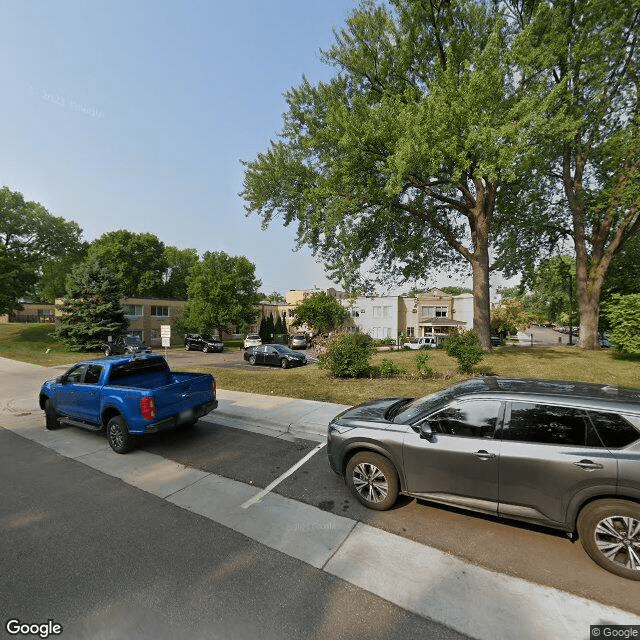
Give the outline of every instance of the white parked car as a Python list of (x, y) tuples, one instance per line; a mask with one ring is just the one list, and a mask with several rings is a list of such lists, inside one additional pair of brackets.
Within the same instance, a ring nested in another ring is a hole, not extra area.
[(412, 349), (417, 350), (423, 348), (435, 348), (443, 341), (446, 336), (435, 334), (434, 335), (418, 337), (412, 342), (407, 342), (403, 344), (403, 346)]
[(258, 346), (262, 345), (262, 341), (260, 335), (256, 333), (257, 334), (249, 334), (245, 337), (244, 342), (244, 349), (251, 347)]

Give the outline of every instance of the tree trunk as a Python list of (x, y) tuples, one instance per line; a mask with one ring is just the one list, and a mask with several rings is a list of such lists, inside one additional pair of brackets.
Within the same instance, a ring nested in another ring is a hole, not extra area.
[(490, 308), (489, 285), (489, 267), (488, 246), (471, 260), (473, 279), (474, 312), (473, 329), (479, 337), (482, 348), (486, 351), (490, 351), (491, 347), (490, 338)]

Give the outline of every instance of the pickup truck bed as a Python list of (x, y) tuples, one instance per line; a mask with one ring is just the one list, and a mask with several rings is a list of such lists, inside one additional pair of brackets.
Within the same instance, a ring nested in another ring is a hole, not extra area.
[(215, 380), (210, 374), (171, 372), (163, 357), (155, 355), (117, 356), (79, 362), (57, 379), (45, 382), (40, 392), (40, 407), (45, 411), (47, 428), (51, 429), (66, 424), (93, 430), (106, 430), (110, 445), (117, 453), (125, 453), (134, 447), (137, 436), (183, 425), (193, 425), (199, 418), (217, 407)]

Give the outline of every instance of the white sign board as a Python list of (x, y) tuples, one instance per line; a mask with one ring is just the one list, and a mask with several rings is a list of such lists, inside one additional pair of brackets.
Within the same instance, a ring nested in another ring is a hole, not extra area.
[(162, 347), (170, 347), (171, 331), (171, 325), (161, 325), (160, 330), (161, 328), (161, 341)]

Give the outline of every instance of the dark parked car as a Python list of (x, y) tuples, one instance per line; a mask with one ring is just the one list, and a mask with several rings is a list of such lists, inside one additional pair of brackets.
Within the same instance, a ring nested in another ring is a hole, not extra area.
[(244, 359), (252, 365), (261, 364), (279, 366), (285, 369), (290, 367), (303, 365), (307, 363), (307, 359), (305, 355), (294, 351), (286, 346), (278, 344), (267, 344), (248, 348), (245, 350)]
[(206, 338), (199, 334), (186, 334), (184, 338), (184, 347), (186, 351), (193, 350), (200, 350), (205, 353), (210, 352), (222, 352), (224, 348), (224, 343), (220, 340), (216, 338)]
[(378, 399), (350, 409), (337, 416), (329, 425), (327, 450), (332, 470), (343, 476), (355, 497), (368, 508), (382, 510), (391, 508), (400, 493), (444, 504), (539, 524), (566, 531), (572, 537), (577, 532), (587, 554), (602, 567), (621, 576), (640, 581), (640, 390), (626, 390), (611, 386), (569, 382), (490, 377), (470, 380), (417, 400), (402, 397)]
[(151, 348), (137, 336), (126, 336), (123, 338), (119, 338), (114, 341), (102, 344), (102, 350), (106, 356), (126, 354), (147, 353), (151, 353)]

